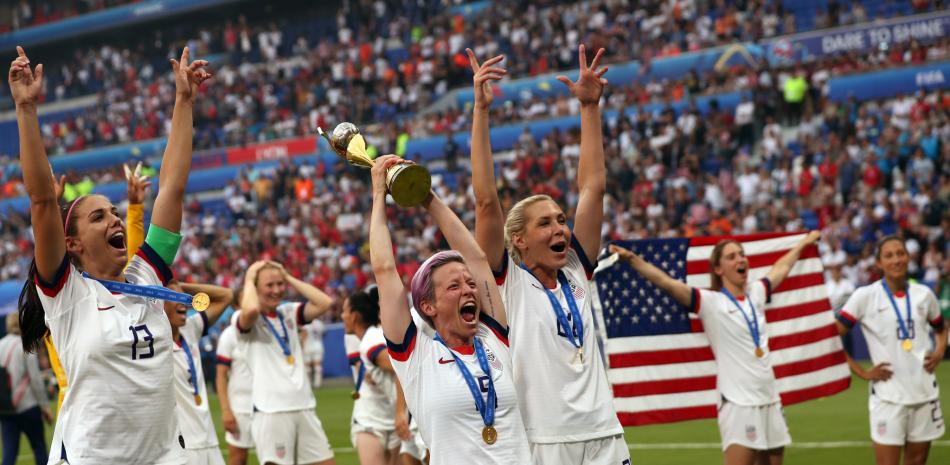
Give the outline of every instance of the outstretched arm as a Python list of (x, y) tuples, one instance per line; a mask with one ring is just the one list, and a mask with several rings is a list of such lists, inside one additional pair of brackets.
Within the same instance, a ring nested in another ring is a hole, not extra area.
[(206, 293), (210, 299), (210, 305), (205, 311), (209, 327), (213, 326), (233, 300), (234, 293), (231, 289), (224, 287), (208, 284), (180, 283), (183, 290), (190, 295), (194, 295), (200, 292)]
[(43, 65), (39, 63), (34, 70), (23, 48), (17, 46), (18, 57), (12, 62), (8, 77), (11, 93), (15, 103), (20, 145), (20, 163), (24, 182), (30, 201), (30, 210), (35, 243), (34, 254), (39, 277), (47, 281), (51, 281), (63, 260), (66, 252), (64, 227), (61, 218), (55, 181), (50, 171), (50, 167), (39, 127), (37, 107), (42, 91)]
[(176, 91), (175, 106), (173, 112), (171, 128), (163, 158), (159, 178), (159, 191), (153, 209), (151, 223), (163, 229), (176, 233), (180, 231), (185, 188), (191, 167), (193, 128), (193, 105), (201, 83), (211, 77), (210, 73), (201, 67), (208, 65), (207, 61), (199, 60), (189, 63), (190, 55), (189, 48), (185, 47), (179, 61), (172, 59), (171, 64), (175, 75)]
[(481, 307), (481, 311), (486, 313), (503, 326), (507, 328), (507, 322), (505, 308), (502, 302), (500, 293), (493, 277), (490, 260), (470, 232), (452, 210), (436, 195), (431, 193), (427, 206), (429, 212), (436, 222), (451, 248), (459, 252), (464, 258), (476, 281), (479, 288)]
[(607, 66), (597, 69), (605, 50), (600, 48), (589, 66), (587, 65), (585, 45), (579, 45), (580, 71), (578, 81), (572, 83), (565, 75), (556, 78), (565, 84), (581, 104), (581, 131), (580, 156), (577, 177), (579, 197), (574, 220), (574, 234), (591, 263), (595, 263), (601, 247), (601, 230), (603, 223), (603, 203), (606, 187), (606, 177), (602, 130), (601, 112), (599, 102), (608, 81), (602, 77), (608, 70)]
[(617, 253), (620, 259), (627, 263), (638, 273), (670, 295), (679, 303), (685, 306), (690, 306), (692, 302), (692, 289), (685, 283), (673, 278), (660, 269), (643, 259), (638, 255), (631, 251), (617, 245), (611, 244), (608, 248), (610, 253)]
[(773, 290), (777, 288), (787, 276), (802, 252), (806, 247), (816, 242), (821, 236), (820, 231), (811, 231), (797, 244), (777, 261), (767, 273), (767, 277)]
[(393, 155), (387, 155), (377, 159), (372, 171), (373, 187), (373, 203), (370, 221), (370, 252), (372, 268), (375, 276), (379, 292), (380, 318), (385, 337), (390, 341), (397, 344), (401, 344), (412, 320), (405, 294), (404, 286), (398, 274), (391, 237), (386, 218), (386, 171), (393, 165), (406, 162)]
[(480, 65), (471, 49), (466, 49), (473, 72), (474, 92), (475, 100), (472, 123), (471, 150), (472, 185), (476, 202), (475, 238), (487, 256), (491, 269), (500, 271), (504, 257), (504, 215), (497, 192), (489, 133), (489, 120), (490, 106), (493, 100), (491, 81), (501, 80), (507, 70), (496, 66), (504, 57), (500, 55), (490, 59)]

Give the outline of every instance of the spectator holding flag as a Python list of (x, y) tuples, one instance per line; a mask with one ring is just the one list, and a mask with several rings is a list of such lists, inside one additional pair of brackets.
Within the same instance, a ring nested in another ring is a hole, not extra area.
[(735, 240), (722, 240), (714, 248), (710, 257), (711, 290), (694, 288), (676, 279), (630, 250), (611, 244), (608, 249), (638, 273), (700, 317), (714, 354), (717, 366), (718, 422), (726, 465), (751, 465), (755, 463), (782, 464), (785, 446), (791, 443), (770, 358), (769, 341), (764, 308), (771, 298), (771, 292), (783, 282), (804, 249), (820, 239), (820, 233), (814, 230), (777, 261), (762, 280), (748, 282), (750, 264), (742, 246)]

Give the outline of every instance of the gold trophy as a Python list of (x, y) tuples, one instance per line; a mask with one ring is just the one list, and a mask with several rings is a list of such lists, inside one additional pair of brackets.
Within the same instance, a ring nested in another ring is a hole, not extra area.
[[(401, 164), (393, 166), (387, 171), (387, 187), (389, 192), (398, 205), (405, 207), (413, 207), (421, 204), (429, 194), (431, 187), (431, 176), (427, 169), (417, 164)], [(325, 138), (334, 151), (352, 165), (368, 168), (374, 167), (374, 162), (367, 153), (365, 141), (359, 130), (353, 123), (344, 122), (337, 125), (330, 136), (318, 127), (318, 133)]]

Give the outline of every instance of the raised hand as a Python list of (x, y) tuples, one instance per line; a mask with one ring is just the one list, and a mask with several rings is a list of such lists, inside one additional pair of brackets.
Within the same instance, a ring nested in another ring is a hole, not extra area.
[(387, 173), (390, 167), (400, 164), (412, 163), (411, 161), (405, 160), (395, 155), (386, 155), (376, 159), (373, 168), (371, 169), (372, 177), (373, 194), (386, 194), (388, 189), (388, 178)]
[(608, 252), (618, 254), (619, 259), (624, 262), (629, 264), (633, 262), (638, 256), (633, 252), (627, 249), (622, 247), (615, 244), (610, 244), (608, 247)]
[(127, 180), (127, 190), (128, 200), (130, 204), (144, 204), (145, 190), (152, 185), (148, 177), (140, 175), (142, 164), (140, 161), (133, 171), (127, 164), (123, 165), (125, 176)]
[(169, 59), (175, 76), (176, 88), (176, 95), (191, 103), (195, 101), (200, 85), (206, 80), (212, 77), (212, 73), (202, 68), (208, 65), (207, 60), (199, 60), (189, 63), (190, 57), (190, 51), (188, 47), (184, 47), (180, 60)]
[(43, 64), (36, 65), (35, 70), (31, 69), (31, 64), (22, 47), (18, 46), (16, 48), (18, 56), (11, 64), (8, 79), (11, 90), (11, 94), (17, 107), (26, 106), (35, 106), (39, 101), (42, 91)]
[(567, 85), (573, 95), (579, 100), (582, 105), (597, 105), (608, 82), (603, 76), (608, 70), (607, 66), (598, 69), (601, 59), (605, 51), (603, 48), (598, 50), (590, 65), (587, 65), (586, 50), (584, 45), (579, 45), (579, 62), (580, 68), (579, 77), (576, 82), (572, 82), (567, 76), (561, 75), (557, 76), (558, 80)]
[(474, 74), (473, 78), (475, 107), (479, 109), (485, 109), (489, 108), (493, 101), (493, 93), (491, 81), (497, 81), (503, 78), (507, 72), (504, 68), (493, 66), (499, 63), (504, 59), (504, 55), (499, 55), (492, 58), (479, 65), (474, 53), (470, 48), (466, 48), (466, 52), (468, 56), (472, 70)]
[(50, 173), (53, 179), (54, 189), (56, 200), (61, 202), (65, 189), (66, 179), (65, 181), (66, 175), (61, 175), (57, 180), (57, 178), (50, 163)]

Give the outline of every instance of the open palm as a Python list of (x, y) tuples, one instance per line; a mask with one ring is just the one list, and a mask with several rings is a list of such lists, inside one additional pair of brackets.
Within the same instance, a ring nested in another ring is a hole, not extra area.
[(608, 82), (603, 76), (608, 70), (607, 65), (600, 69), (598, 67), (605, 50), (602, 48), (598, 50), (589, 67), (587, 64), (586, 49), (584, 45), (579, 45), (579, 60), (580, 70), (578, 80), (574, 83), (567, 77), (563, 75), (557, 76), (558, 80), (567, 85), (573, 95), (579, 100), (582, 105), (597, 105)]
[(42, 90), (43, 64), (36, 65), (35, 71), (31, 69), (30, 62), (23, 48), (19, 46), (15, 47), (19, 56), (11, 63), (8, 79), (11, 90), (11, 94), (17, 106), (28, 105), (34, 105), (39, 101)]

